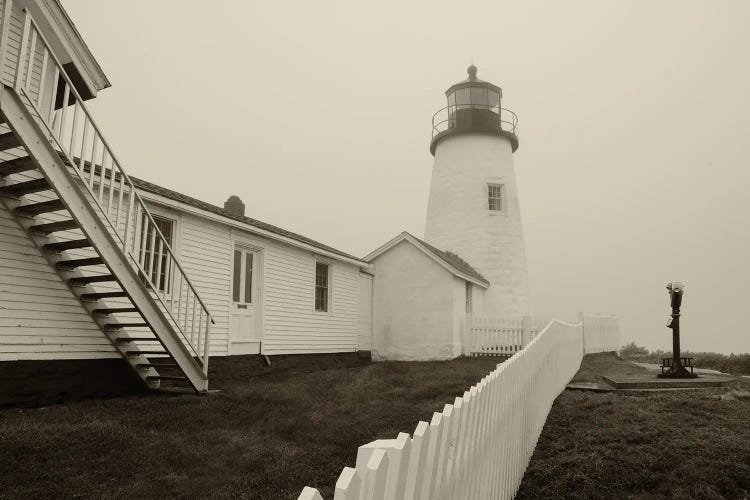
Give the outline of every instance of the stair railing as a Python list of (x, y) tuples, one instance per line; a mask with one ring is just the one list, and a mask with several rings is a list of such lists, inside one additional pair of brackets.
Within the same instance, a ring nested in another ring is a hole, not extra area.
[[(214, 319), (178, 260), (170, 243), (163, 233), (97, 125), (67, 73), (28, 11), (24, 9), (24, 26), (14, 88), (27, 99), (42, 126), (46, 129), (50, 141), (92, 197), (100, 216), (110, 229), (133, 266), (193, 353), (206, 374), (208, 369), (210, 330)], [(54, 73), (49, 80), (49, 70)]]

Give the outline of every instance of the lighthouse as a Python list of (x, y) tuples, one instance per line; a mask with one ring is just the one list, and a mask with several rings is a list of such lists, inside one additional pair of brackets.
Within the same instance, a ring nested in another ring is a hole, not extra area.
[(501, 107), (502, 88), (477, 78), (477, 68), (472, 64), (468, 69), (468, 78), (451, 86), (446, 92), (447, 105), (434, 114), (430, 151), (434, 157), (426, 221), (425, 240), (436, 247), (459, 255), (485, 277), (490, 284), (484, 295), (483, 315), (517, 319), (530, 315), (527, 270), (521, 216), (512, 154), (519, 148), (516, 114)]

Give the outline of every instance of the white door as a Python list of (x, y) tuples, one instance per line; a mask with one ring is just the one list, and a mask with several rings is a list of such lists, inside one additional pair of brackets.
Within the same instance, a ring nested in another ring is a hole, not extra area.
[(359, 291), (358, 298), (359, 304), (358, 308), (359, 312), (358, 317), (358, 351), (371, 351), (372, 343), (372, 292), (373, 280), (371, 276), (361, 273), (359, 275)]
[(260, 292), (258, 268), (259, 268), (259, 252), (238, 246), (233, 251), (232, 262), (232, 277), (229, 332), (229, 354), (258, 354), (260, 350), (261, 335), (260, 320)]

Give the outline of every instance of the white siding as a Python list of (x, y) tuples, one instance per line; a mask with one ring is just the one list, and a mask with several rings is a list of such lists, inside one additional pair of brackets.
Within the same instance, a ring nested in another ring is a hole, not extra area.
[[(278, 354), (356, 351), (358, 322), (357, 291), (358, 266), (328, 259), (331, 263), (332, 300), (330, 313), (314, 312), (314, 284), (315, 256), (312, 252), (293, 247), (190, 214), (149, 203), (156, 213), (176, 220), (175, 249), (178, 259), (216, 321), (212, 327), (211, 344), (211, 355), (228, 355), (228, 333), (229, 295), (231, 283), (231, 262), (235, 235), (263, 249), (261, 277), (263, 277), (263, 354)], [(12, 272), (3, 268), (3, 279), (23, 282), (32, 279), (33, 271)], [(45, 201), (54, 197), (50, 192), (44, 192), (26, 196), (26, 203)], [(34, 171), (12, 176), (9, 182), (19, 182), (40, 177), (39, 173)], [(32, 245), (18, 228), (17, 236), (3, 236), (6, 245), (16, 244), (16, 240)], [(22, 149), (0, 152), (0, 162), (25, 155)], [(82, 238), (80, 230), (55, 233), (56, 238), (62, 240)], [(51, 222), (67, 218), (66, 213), (40, 215), (40, 223)], [(92, 257), (92, 250), (72, 250), (68, 254), (75, 258)], [(116, 284), (96, 284), (96, 292), (120, 289)], [(60, 278), (44, 261), (44, 272), (52, 275), (64, 287)], [(109, 306), (129, 305), (125, 300), (112, 299), (107, 301)], [(119, 315), (120, 320), (137, 320), (138, 315)], [(92, 273), (106, 273), (106, 267), (86, 269)], [(121, 218), (125, 217), (127, 195), (122, 205)], [(7, 127), (0, 125), (0, 133), (7, 131)], [(149, 193), (141, 193), (147, 200)], [(7, 223), (16, 224), (9, 218)], [(108, 341), (100, 332), (102, 340)]]
[(454, 318), (458, 300), (455, 291), (457, 280), (452, 274), (405, 239), (374, 259), (374, 287), (372, 355), (374, 360), (422, 360), (451, 359), (461, 350), (454, 337)]
[(311, 252), (297, 248), (189, 214), (170, 211), (159, 213), (179, 219), (176, 245), (178, 258), (216, 321), (212, 327), (211, 344), (211, 355), (227, 355), (229, 351), (229, 312), (232, 258), (235, 238), (262, 249), (261, 268), (258, 279), (263, 279), (262, 294), (262, 352), (269, 355), (280, 354), (335, 352), (351, 352), (357, 349), (358, 310), (357, 303), (357, 288), (358, 266), (331, 260), (331, 311), (326, 313), (314, 312), (314, 287), (315, 255)]
[(0, 361), (32, 359), (82, 359), (120, 356), (86, 311), (4, 207), (0, 206)]

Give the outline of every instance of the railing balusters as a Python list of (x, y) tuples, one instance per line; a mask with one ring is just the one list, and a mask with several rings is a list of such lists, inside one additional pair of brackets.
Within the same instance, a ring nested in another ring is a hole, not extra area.
[(77, 133), (80, 106), (76, 98), (74, 105), (74, 109), (73, 118), (71, 126), (70, 151), (74, 151), (75, 144)]
[(26, 64), (27, 56), (29, 33), (31, 26), (31, 18), (27, 11), (24, 8), (24, 25), (21, 38), (21, 43), (18, 60), (18, 63), (16, 71), (15, 88), (19, 90), (22, 88), (23, 76), (24, 69), (28, 69)]
[(35, 59), (36, 50), (37, 34), (35, 30), (31, 30), (31, 43), (29, 53), (29, 61), (27, 67), (25, 83), (25, 87), (30, 88), (31, 78), (33, 71)]
[(81, 179), (84, 180), (84, 163), (86, 146), (88, 141), (88, 125), (89, 121), (88, 116), (85, 115), (83, 125), (83, 133), (80, 153), (79, 157), (79, 161), (78, 170), (81, 176)]
[[(154, 297), (170, 317), (182, 338), (199, 357), (203, 353), (203, 371), (207, 370), (209, 335), (213, 318), (177, 259), (171, 246), (155, 222), (134, 184), (123, 169), (90, 114), (75, 86), (29, 13), (24, 8), (24, 26), (21, 41), (21, 49), (15, 76), (14, 87), (27, 101), (26, 106), (32, 108), (53, 147), (59, 150), (71, 168), (71, 172), (89, 192), (95, 209), (122, 248), (130, 262), (140, 274), (146, 273), (145, 280), (157, 292)], [(37, 48), (41, 47), (41, 66), (39, 87), (32, 90)], [(146, 252), (144, 235), (150, 237), (150, 251), (148, 264), (142, 252)], [(73, 107), (72, 122), (68, 124), (69, 108), (71, 100)], [(47, 85), (50, 63), (52, 67), (52, 78)], [(55, 106), (60, 97), (62, 101), (59, 111)], [(142, 241), (141, 247), (137, 248), (139, 235)], [(109, 174), (109, 186), (104, 185)], [(105, 190), (109, 198), (104, 202)], [(79, 120), (79, 114), (83, 114), (83, 120)], [(98, 190), (94, 185), (98, 178)], [(204, 315), (206, 319), (205, 329), (203, 323)]]
[(194, 296), (192, 312), (192, 321), (190, 327), (190, 339), (191, 343), (194, 342), (195, 326), (195, 318), (197, 301)]
[(55, 65), (54, 70), (54, 75), (52, 83), (52, 89), (50, 104), (50, 108), (48, 122), (52, 122), (54, 116), (58, 90), (58, 83), (60, 74), (59, 69), (57, 65)]
[(126, 216), (125, 221), (124, 235), (123, 244), (123, 250), (127, 251), (128, 239), (129, 239), (131, 223), (130, 220), (133, 209), (134, 203), (134, 194), (131, 187), (131, 189), (128, 194), (128, 207)]
[(156, 264), (156, 268), (155, 273), (151, 273), (155, 276), (152, 280), (154, 283), (156, 290), (155, 290), (157, 294), (161, 292), (162, 288), (161, 272), (162, 268), (162, 241), (160, 238), (157, 245)]
[(99, 136), (94, 128), (93, 130), (93, 136), (91, 152), (90, 161), (90, 165), (89, 186), (90, 190), (93, 190), (96, 170), (95, 165), (95, 161), (98, 148)]
[(47, 48), (43, 46), (43, 51), (42, 64), (40, 78), (40, 83), (39, 90), (37, 96), (37, 106), (41, 109), (43, 106), (43, 101), (45, 85), (46, 74), (48, 62), (48, 54), (49, 52)]
[(148, 220), (146, 223), (149, 228), (150, 239), (149, 254), (149, 260), (147, 270), (149, 280), (153, 276), (154, 264), (155, 253), (156, 233), (156, 226)]
[(114, 193), (114, 189), (116, 181), (116, 178), (114, 166), (110, 156), (110, 178), (108, 198), (107, 207), (107, 215), (111, 217), (111, 212), (113, 204)]
[(101, 204), (103, 202), (104, 188), (106, 177), (106, 167), (107, 149), (103, 147), (102, 151), (102, 155), (100, 164), (99, 185), (99, 190), (98, 199)]
[(60, 141), (64, 143), (65, 139), (65, 130), (66, 128), (68, 103), (70, 92), (70, 88), (66, 83), (63, 95), (63, 105), (61, 109), (61, 117), (60, 121), (59, 132), (56, 134)]
[(121, 174), (120, 179), (120, 184), (118, 196), (118, 202), (117, 206), (115, 226), (115, 230), (119, 233), (119, 226), (122, 210), (124, 191), (125, 178)]

